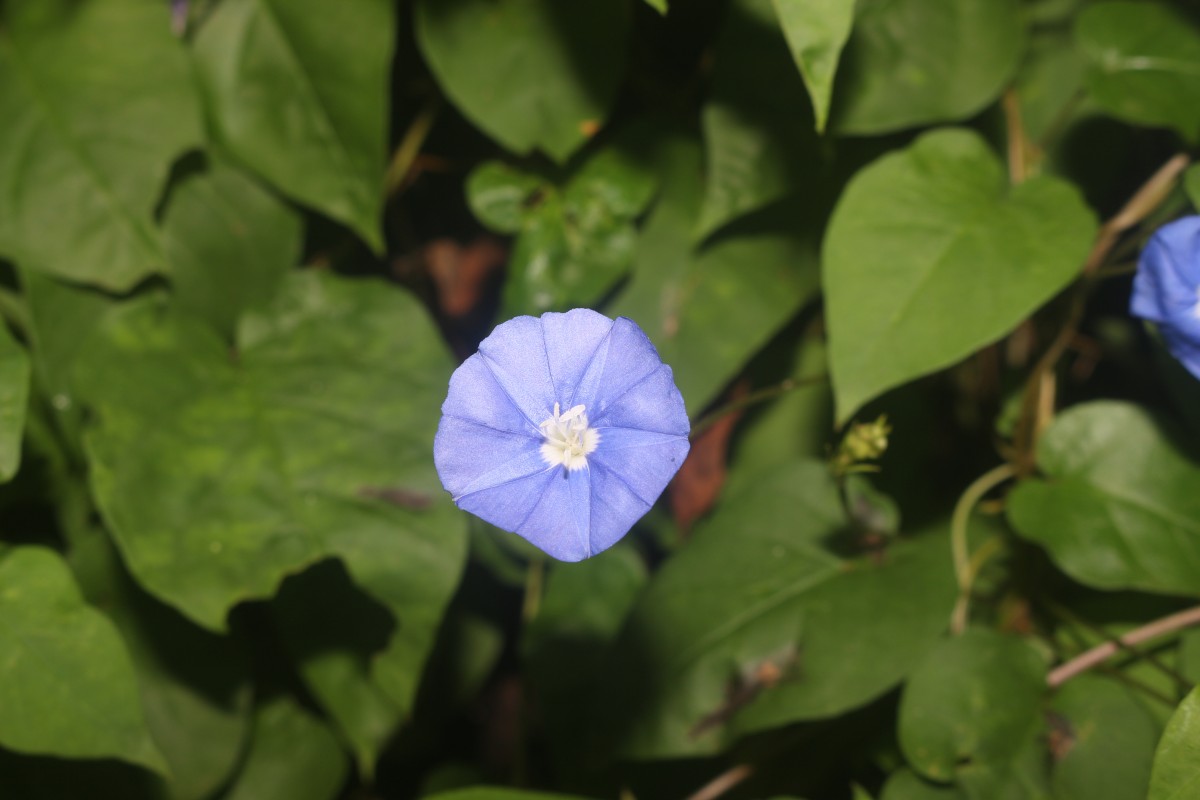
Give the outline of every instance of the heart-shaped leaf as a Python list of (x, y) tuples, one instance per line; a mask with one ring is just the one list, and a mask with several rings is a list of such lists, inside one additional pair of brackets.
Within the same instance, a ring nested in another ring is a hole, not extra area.
[(1166, 422), (1133, 404), (1103, 401), (1077, 406), (1061, 414), (1039, 440), (1037, 459), (1045, 480), (1025, 480), (1008, 496), (1008, 517), (1020, 534), (1042, 545), (1063, 570), (1083, 583), (1102, 589), (1138, 589), (1155, 592), (1200, 595), (1200, 461), (1186, 446), (1187, 438)]
[(5, 4), (0, 19), (0, 203), (0, 251), (26, 267), (121, 292), (166, 265), (152, 215), (174, 158), (203, 141), (198, 101), (183, 48), (171, 35), (167, 5), (153, 0), (98, 0), (81, 4), (67, 0), (14, 0)]
[(466, 117), (508, 149), (522, 155), (538, 148), (561, 163), (604, 124), (623, 74), (631, 21), (629, 4), (600, 0), (575, 0), (567, 5), (555, 0), (419, 0), (415, 10), (416, 35), (421, 48), (440, 85)]
[(1158, 746), (1155, 756), (1148, 800), (1185, 800), (1200, 794), (1200, 687), (1191, 692), (1174, 713)]
[(351, 227), (375, 250), (382, 250), (381, 213), (383, 200), (388, 116), (388, 93), (395, 27), (394, 4), (385, 0), (344, 0), (338, 3), (336, 25), (330, 25), (328, 5), (320, 0), (227, 0), (219, 4), (199, 30), (194, 45), (197, 67), (205, 90), (211, 122), (218, 140), (235, 158), (297, 200)]
[(0, 652), (5, 653), (0, 665), (0, 744), (17, 752), (54, 755), (65, 758), (118, 758), (161, 772), (167, 771), (162, 757), (152, 743), (144, 721), (132, 664), (115, 626), (99, 612), (87, 605), (62, 559), (52, 551), (37, 547), (18, 547), (0, 555)]
[(1076, 38), (1087, 61), (1086, 80), (1091, 99), (1114, 116), (1138, 125), (1172, 127), (1185, 137), (1194, 140), (1200, 132), (1200, 31), (1180, 12), (1165, 4), (1150, 2), (1103, 2), (1087, 7), (1076, 20)]
[(823, 269), (832, 374), (839, 422), (845, 422), (863, 403), (892, 387), (950, 365), (1000, 337), (1067, 284), (1081, 267), (1095, 232), (1095, 218), (1072, 185), (1051, 177), (1036, 177), (1010, 189), (1000, 163), (980, 136), (958, 128), (926, 133), (906, 149), (885, 156), (856, 174), (835, 209), (824, 243)]

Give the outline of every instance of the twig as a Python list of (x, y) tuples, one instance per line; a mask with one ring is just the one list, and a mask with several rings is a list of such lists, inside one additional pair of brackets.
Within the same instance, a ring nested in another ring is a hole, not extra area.
[(826, 381), (828, 377), (827, 373), (821, 373), (811, 376), (785, 380), (778, 384), (753, 391), (742, 397), (716, 409), (703, 417), (692, 426), (691, 438), (694, 439), (705, 430), (710, 427), (723, 417), (752, 405), (769, 400), (793, 390)]
[(1138, 224), (1163, 202), (1190, 160), (1186, 154), (1180, 153), (1168, 160), (1141, 186), (1117, 213), (1102, 226), (1080, 273), (1084, 280), (1076, 286), (1067, 318), (1050, 346), (1038, 361), (1028, 379), (1022, 400), (1022, 410), (1014, 437), (1018, 452), (1017, 462), (1022, 474), (1032, 471), (1035, 447), (1046, 417), (1038, 412), (1045, 407), (1043, 392), (1053, 384), (1046, 376), (1050, 374), (1074, 337), (1082, 320), (1088, 296), (1097, 273), (1124, 232)]
[(973, 574), (968, 543), (968, 524), (972, 509), (989, 491), (1015, 475), (1012, 464), (1004, 463), (986, 472), (969, 485), (960, 497), (954, 509), (951, 525), (951, 547), (955, 573), (958, 586), (958, 595), (951, 619), (951, 632), (957, 635), (965, 630), (968, 619)]
[(748, 764), (739, 764), (721, 773), (687, 798), (687, 800), (714, 800), (727, 792), (752, 775), (754, 771), (754, 767)]
[(1019, 99), (1015, 90), (1010, 87), (1003, 95), (1002, 106), (1006, 126), (1007, 156), (1010, 184), (1019, 185), (1028, 177), (1030, 146), (1023, 124)]
[[(1149, 664), (1183, 688), (1188, 689), (1192, 688), (1193, 683), (1176, 670), (1167, 665), (1153, 653), (1139, 649), (1123, 642), (1102, 626), (1087, 620), (1070, 609), (1053, 602), (1046, 603), (1051, 611), (1065, 621), (1086, 629), (1106, 640), (1133, 657)], [(1072, 632), (1075, 639), (1079, 642), (1081, 647), (1087, 644), (1079, 635)]]
[(441, 108), (441, 98), (436, 96), (425, 104), (411, 124), (394, 152), (386, 174), (385, 185), (388, 196), (392, 195), (402, 187), (409, 174), (410, 170), (431, 130)]
[(1100, 644), (1071, 659), (1050, 672), (1047, 678), (1047, 685), (1052, 688), (1057, 688), (1072, 678), (1102, 663), (1125, 648), (1131, 648), (1142, 643), (1186, 628), (1200, 623), (1200, 607), (1194, 607), (1158, 619), (1125, 634), (1112, 641)]

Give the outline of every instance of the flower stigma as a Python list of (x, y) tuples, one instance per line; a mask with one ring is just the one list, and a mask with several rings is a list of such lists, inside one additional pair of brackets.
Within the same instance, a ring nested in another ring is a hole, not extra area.
[(560, 404), (556, 402), (553, 409), (553, 415), (541, 423), (539, 427), (545, 439), (540, 449), (543, 460), (550, 466), (563, 466), (570, 472), (587, 466), (587, 456), (595, 451), (600, 441), (599, 431), (589, 427), (584, 405), (577, 405), (564, 412), (560, 412)]

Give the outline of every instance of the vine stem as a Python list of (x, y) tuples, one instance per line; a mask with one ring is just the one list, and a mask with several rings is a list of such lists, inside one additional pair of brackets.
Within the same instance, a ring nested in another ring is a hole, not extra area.
[(694, 439), (725, 416), (745, 408), (774, 398), (790, 391), (826, 381), (828, 377), (828, 373), (821, 373), (801, 378), (790, 378), (777, 384), (759, 389), (716, 409), (698, 420), (692, 427), (690, 437)]
[(968, 619), (971, 588), (974, 575), (979, 570), (972, 568), (968, 542), (968, 524), (971, 512), (978, 502), (990, 491), (1016, 474), (1013, 466), (1007, 462), (986, 472), (970, 484), (960, 497), (953, 512), (951, 524), (951, 547), (956, 579), (958, 586), (958, 595), (951, 619), (951, 632), (957, 636), (965, 630)]
[(424, 105), (408, 128), (393, 154), (386, 173), (386, 188), (389, 195), (393, 194), (401, 188), (408, 176), (413, 164), (430, 132), (441, 108), (441, 101), (439, 97), (435, 97)]
[(1047, 683), (1050, 688), (1057, 688), (1072, 678), (1102, 663), (1117, 653), (1153, 639), (1200, 624), (1200, 605), (1163, 617), (1131, 631), (1111, 641), (1105, 642), (1090, 649), (1057, 667), (1048, 674)]
[(1082, 280), (1076, 287), (1066, 319), (1050, 346), (1036, 364), (1027, 381), (1022, 402), (1022, 411), (1014, 438), (1018, 449), (1017, 461), (1023, 474), (1032, 471), (1035, 446), (1042, 430), (1048, 422), (1043, 394), (1052, 384), (1054, 367), (1073, 339), (1082, 320), (1087, 298), (1098, 273), (1122, 234), (1145, 219), (1167, 198), (1177, 179), (1190, 162), (1188, 154), (1179, 153), (1168, 160), (1137, 190), (1117, 213), (1103, 224), (1081, 270)]
[(718, 775), (687, 798), (687, 800), (714, 800), (727, 792), (752, 775), (754, 771), (754, 766), (747, 764), (739, 764)]

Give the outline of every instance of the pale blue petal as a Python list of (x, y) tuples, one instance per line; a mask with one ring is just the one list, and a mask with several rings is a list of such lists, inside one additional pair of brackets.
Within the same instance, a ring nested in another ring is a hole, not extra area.
[(499, 326), (481, 343), (479, 351), (499, 386), (511, 401), (535, 428), (552, 414), (553, 406), (556, 401), (548, 363), (542, 324), (538, 318), (523, 316), (508, 321)]
[(434, 443), (435, 464), (444, 487), (455, 499), (464, 494), (508, 482), (546, 469), (547, 465), (540, 455), (541, 435), (535, 438), (523, 433), (514, 433), (494, 429), (476, 422), (446, 415), (442, 417)]
[(573, 562), (587, 558), (596, 552), (591, 545), (590, 525), (591, 509), (591, 476), (588, 469), (569, 471), (557, 467), (553, 473), (553, 477), (545, 484), (539, 501), (527, 518), (513, 530), (549, 555), (559, 560)]
[(622, 317), (614, 321), (604, 347), (599, 350), (582, 377), (576, 396), (576, 402), (587, 406), (589, 419), (594, 420), (602, 416), (607, 408), (629, 388), (642, 380), (661, 366), (661, 361), (653, 344), (641, 329), (629, 319)]
[(446, 400), (441, 407), (444, 415), (472, 421), (497, 430), (518, 433), (541, 438), (540, 430), (512, 402), (497, 381), (481, 355), (477, 353), (468, 358), (452, 375)]
[(607, 349), (607, 340), (614, 323), (611, 319), (589, 309), (577, 309), (564, 313), (546, 313), (541, 318), (546, 349), (555, 393), (553, 398), (566, 410), (582, 400), (576, 400), (578, 387), (585, 372), (601, 349)]
[[(626, 428), (600, 428), (601, 444), (589, 458), (589, 465), (612, 474), (627, 486), (631, 492), (647, 504), (653, 504), (682, 464), (689, 451), (690, 445), (686, 436), (671, 435)], [(627, 528), (637, 521), (635, 517), (627, 521)]]
[(636, 429), (687, 436), (691, 429), (683, 399), (674, 383), (672, 369), (668, 366), (660, 364), (657, 368), (645, 376), (639, 381), (628, 386), (606, 404), (602, 404), (594, 417), (590, 417), (592, 424), (599, 428), (611, 426)]
[(531, 515), (543, 498), (551, 481), (562, 472), (561, 468), (548, 468), (511, 482), (462, 496), (456, 502), (459, 507), (498, 527), (510, 532), (517, 532), (520, 527)]
[(1131, 314), (1157, 323), (1170, 353), (1194, 375), (1200, 378), (1200, 317), (1196, 314), (1200, 301), (1200, 216), (1189, 216), (1161, 227), (1154, 235), (1143, 251), (1134, 281), (1130, 305)]

